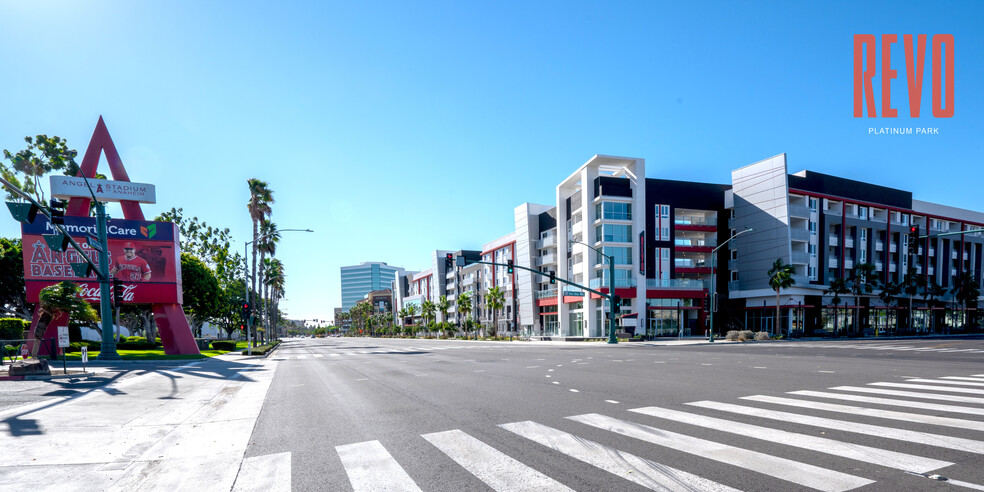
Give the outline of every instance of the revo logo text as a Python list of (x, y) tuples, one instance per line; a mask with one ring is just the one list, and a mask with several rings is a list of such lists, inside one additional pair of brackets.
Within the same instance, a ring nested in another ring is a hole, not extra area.
[[(950, 34), (935, 34), (932, 39), (932, 76), (933, 96), (932, 109), (934, 118), (948, 118), (954, 116), (954, 37)], [(873, 79), (876, 74), (875, 61), (876, 37), (870, 34), (855, 34), (854, 39), (854, 117), (863, 117), (862, 98), (866, 104), (868, 117), (877, 117), (873, 87)], [(920, 112), (927, 35), (918, 34), (916, 46), (913, 46), (913, 35), (903, 35), (909, 97), (910, 117), (919, 117)], [(897, 42), (897, 34), (882, 34), (882, 54), (881, 93), (883, 117), (897, 117), (897, 109), (891, 107), (891, 79), (897, 78), (897, 70), (891, 69), (891, 46)], [(943, 80), (943, 65), (945, 60), (946, 73)], [(946, 103), (943, 103), (944, 82)]]

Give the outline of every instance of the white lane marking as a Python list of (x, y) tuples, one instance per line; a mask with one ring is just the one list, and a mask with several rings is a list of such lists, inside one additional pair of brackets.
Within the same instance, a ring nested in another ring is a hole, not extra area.
[(324, 356), (324, 354), (314, 354), (314, 357), (317, 358), (323, 358)]
[(553, 382), (552, 383), (552, 384), (556, 384), (559, 385), (560, 383), (555, 381)]
[(580, 392), (576, 389), (570, 389), (569, 391), (572, 392), (577, 393)]
[(958, 381), (954, 380), (936, 379), (908, 379), (904, 382), (909, 383), (920, 383), (939, 384), (954, 385), (975, 386), (979, 387), (984, 386), (984, 382)]
[(552, 369), (548, 369), (548, 372), (553, 372), (556, 370)]
[(473, 372), (477, 373), (484, 372), (486, 371), (484, 370), (474, 370)]
[(830, 393), (814, 391), (803, 390), (789, 392), (789, 394), (852, 401), (908, 407), (939, 411), (977, 415), (984, 415), (984, 408), (971, 407), (902, 400), (847, 394)]
[(664, 361), (655, 361), (653, 362), (658, 364), (662, 363), (667, 363)]
[(530, 421), (526, 421), (499, 425), (504, 429), (576, 459), (652, 490), (685, 492), (690, 491), (735, 491), (737, 490), (692, 474), (587, 440), (559, 430)]
[(975, 484), (961, 481), (948, 478), (946, 483), (972, 489), (975, 490), (979, 490), (984, 491), (984, 485)]
[(358, 381), (366, 381), (369, 379), (367, 378), (359, 378), (354, 380)]
[(232, 492), (271, 491), (269, 490), (286, 491), (291, 491), (291, 452), (273, 454), (248, 458), (242, 461)]
[(880, 418), (898, 420), (965, 429), (984, 431), (984, 422), (953, 418), (876, 409), (847, 405), (834, 404), (760, 395), (742, 397), (740, 398), (749, 400), (766, 402), (799, 407)]
[(545, 375), (546, 378), (552, 378), (552, 376), (550, 375)]
[(302, 354), (300, 355), (295, 355), (294, 358), (296, 360), (302, 360), (307, 358), (307, 355)]
[(972, 403), (984, 403), (984, 398), (976, 397), (967, 397), (955, 395), (950, 395), (923, 393), (917, 392), (875, 388), (847, 386), (831, 387), (830, 389), (835, 390), (859, 392), (921, 398), (955, 402)]
[(796, 433), (691, 413), (653, 406), (628, 410), (628, 411), (668, 420), (740, 435), (760, 440), (782, 444), (859, 461), (863, 461), (901, 470), (924, 473), (949, 466), (953, 463), (850, 443), (809, 435)]
[(529, 369), (534, 368), (538, 368), (541, 366), (527, 366), (526, 368)]
[(872, 480), (843, 473), (762, 453), (659, 429), (596, 414), (586, 414), (567, 418), (575, 421), (661, 446), (754, 471), (804, 486), (824, 491), (844, 491), (870, 484)]
[(406, 472), (387, 451), (379, 441), (369, 441), (335, 447), (351, 484), (355, 492), (384, 490), (389, 491), (416, 492), (421, 490)]
[(710, 366), (713, 364), (707, 363), (701, 363), (702, 366)]
[(950, 392), (974, 394), (984, 394), (984, 389), (962, 388), (958, 388), (938, 386), (914, 384), (883, 382), (878, 382), (874, 383), (869, 383), (870, 386), (890, 387), (908, 389), (917, 389), (932, 390)]
[(330, 355), (328, 356), (334, 357), (338, 357), (341, 355), (337, 353), (332, 353), (327, 355)]
[(447, 431), (422, 435), (424, 438), (468, 471), (497, 491), (551, 491), (564, 492), (573, 490), (471, 436), (460, 430)]
[(819, 370), (816, 372), (823, 373), (835, 373), (835, 371), (825, 370)]
[(910, 442), (980, 454), (984, 454), (984, 442), (975, 440), (945, 436), (937, 434), (859, 423), (793, 413), (769, 410), (732, 404), (709, 401), (700, 401), (686, 404), (699, 407), (781, 421), (814, 426), (826, 429), (834, 429), (842, 431)]
[(605, 400), (605, 402), (613, 404), (619, 404), (619, 402), (614, 400)]
[(955, 376), (944, 376), (939, 379), (960, 380), (980, 382), (984, 382), (984, 378), (965, 377)]
[(767, 367), (760, 366), (756, 366), (752, 368), (759, 369), (767, 369)]

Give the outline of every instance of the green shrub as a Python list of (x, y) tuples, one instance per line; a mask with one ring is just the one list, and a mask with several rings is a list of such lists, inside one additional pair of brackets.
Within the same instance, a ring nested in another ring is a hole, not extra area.
[[(281, 342), (277, 341), (273, 342), (273, 343), (252, 348), (252, 355), (264, 355), (275, 347)], [(244, 349), (242, 352), (243, 355), (248, 355), (249, 351), (248, 349)]]
[[(131, 342), (128, 341), (124, 342), (117, 343), (116, 348), (120, 350), (151, 350), (156, 348), (155, 344), (144, 341), (145, 342)], [(143, 338), (141, 337), (133, 337), (136, 338)]]
[(19, 340), (23, 338), (23, 331), (28, 330), (30, 326), (30, 322), (17, 318), (0, 318), (0, 340)]
[(148, 340), (144, 337), (140, 336), (128, 336), (130, 337), (125, 337), (124, 341), (127, 343), (146, 343), (147, 341)]
[(212, 349), (216, 350), (220, 350), (229, 351), (235, 350), (236, 346), (236, 341), (230, 340), (216, 340), (211, 343)]
[(19, 347), (12, 345), (6, 345), (0, 348), (0, 357), (11, 357), (17, 355)]
[(101, 347), (101, 342), (97, 341), (81, 341), (77, 342), (72, 342), (69, 347), (66, 348), (64, 352), (68, 353), (81, 352), (81, 347), (85, 346), (90, 351), (99, 351)]

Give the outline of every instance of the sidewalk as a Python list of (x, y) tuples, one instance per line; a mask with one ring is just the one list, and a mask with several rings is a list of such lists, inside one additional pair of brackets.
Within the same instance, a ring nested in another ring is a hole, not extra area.
[(229, 490), (233, 487), (250, 436), (273, 376), (276, 362), (233, 354), (171, 367), (127, 367), (130, 373), (139, 374), (74, 395), (56, 398), (0, 412), (0, 439), (5, 459), (0, 464), (0, 481), (5, 489), (62, 490)]

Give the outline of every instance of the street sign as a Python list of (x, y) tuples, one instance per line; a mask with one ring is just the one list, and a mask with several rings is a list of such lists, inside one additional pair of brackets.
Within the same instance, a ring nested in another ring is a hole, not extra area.
[(70, 344), (69, 339), (69, 335), (68, 326), (58, 326), (57, 329), (58, 347), (63, 348), (69, 347)]
[(81, 351), (82, 363), (84, 364), (88, 362), (88, 356), (87, 349), (86, 345), (81, 347)]

